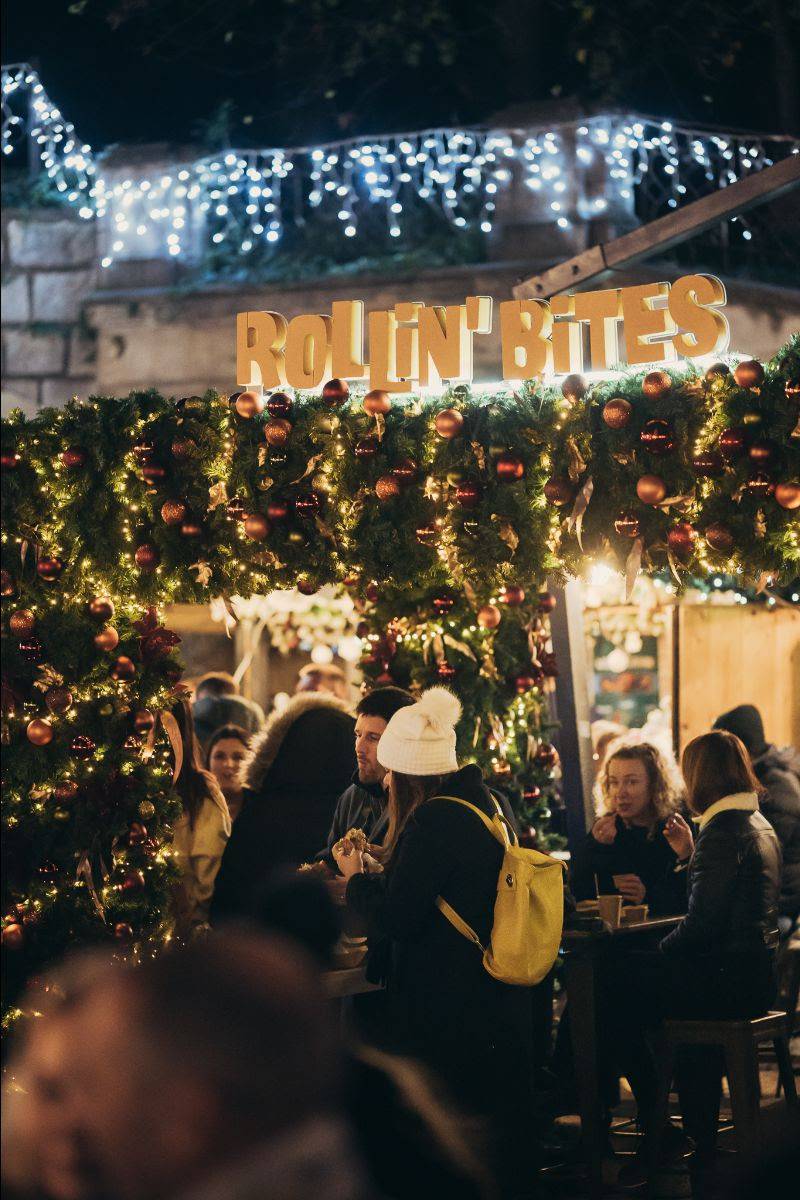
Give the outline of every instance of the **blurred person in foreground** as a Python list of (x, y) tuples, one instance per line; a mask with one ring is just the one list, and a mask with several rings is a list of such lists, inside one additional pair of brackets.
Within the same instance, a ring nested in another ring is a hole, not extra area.
[(243, 784), (241, 776), (242, 767), (249, 754), (250, 736), (244, 729), (235, 725), (224, 725), (215, 731), (208, 743), (206, 750), (206, 761), (208, 769), (214, 776), (225, 798), (232, 822), (236, 820), (243, 805)]
[[(341, 1075), (336, 1033), (311, 963), (299, 949), (279, 938), (232, 929), (223, 938), (214, 938), (129, 969), (91, 959), (73, 965), (61, 982), (58, 1006), (35, 1023), (12, 1068), (21, 1091), (10, 1103), (8, 1135), (12, 1151), (8, 1178), (19, 1196), (46, 1196), (54, 1200), (303, 1200), (367, 1200), (372, 1194), (342, 1110)], [(57, 1024), (63, 1034), (54, 1054), (35, 1049)]]
[(257, 703), (240, 695), (239, 685), (228, 672), (209, 672), (200, 678), (195, 687), (193, 714), (197, 735), (204, 748), (215, 731), (223, 725), (237, 725), (250, 734), (256, 733), (263, 726), (265, 718), (263, 711)]
[(335, 664), (321, 664), (309, 663), (299, 671), (297, 683), (295, 689), (296, 694), (307, 692), (326, 692), (347, 703), (350, 698), (350, 691), (344, 671)]
[(779, 907), (779, 923), (782, 936), (786, 937), (797, 924), (800, 917), (800, 754), (791, 747), (780, 749), (766, 740), (761, 714), (754, 705), (743, 704), (721, 715), (714, 723), (714, 728), (726, 730), (739, 738), (747, 750), (755, 776), (764, 790), (760, 800), (760, 809), (775, 831), (781, 846), (783, 861)]

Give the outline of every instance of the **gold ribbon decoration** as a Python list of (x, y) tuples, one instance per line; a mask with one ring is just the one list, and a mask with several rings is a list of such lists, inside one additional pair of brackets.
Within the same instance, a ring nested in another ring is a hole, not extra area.
[(670, 508), (674, 508), (681, 512), (686, 512), (694, 500), (694, 493), (686, 493), (665, 498), (665, 499), (654, 506), (667, 513)]
[(632, 594), (633, 588), (641, 568), (642, 557), (644, 550), (644, 540), (640, 537), (636, 537), (627, 558), (625, 571), (626, 589), (625, 594), (626, 602), (629, 602)]
[(568, 456), (568, 476), (571, 482), (575, 484), (579, 481), (580, 477), (585, 471), (587, 465), (578, 447), (577, 442), (574, 436), (569, 436), (566, 441), (566, 445)]
[(480, 442), (476, 441), (471, 441), (471, 447), (479, 469), (482, 473), (486, 473), (486, 456), (484, 448)]
[(38, 669), (39, 678), (34, 683), (34, 687), (44, 692), (48, 691), (50, 688), (63, 686), (64, 681), (64, 677), (47, 664), (43, 664)]
[(445, 634), (443, 639), (445, 644), (459, 653), (475, 661), (477, 661), (474, 653), (468, 645), (449, 634)]
[(320, 452), (309, 459), (305, 469), (302, 474), (290, 482), (293, 484), (300, 482), (315, 472), (319, 463), (323, 461), (325, 457), (325, 452)]
[(593, 493), (594, 485), (591, 476), (583, 485), (576, 497), (571, 515), (568, 520), (568, 529), (575, 534), (581, 551), (583, 551), (582, 538), (582, 531), (583, 519)]
[(173, 785), (179, 777), (183, 764), (184, 755), (183, 742), (177, 722), (171, 712), (165, 710), (157, 713), (155, 722), (148, 734), (141, 756), (145, 762), (153, 756), (157, 727), (160, 722), (169, 739), (173, 753), (174, 761), (172, 780)]
[(519, 544), (519, 537), (511, 523), (496, 514), (492, 514), (491, 520), (497, 522), (498, 526), (498, 537), (508, 546), (513, 556)]
[(197, 574), (196, 581), (199, 585), (204, 587), (209, 585), (212, 577), (212, 570), (210, 566), (207, 562), (201, 560), (187, 567), (190, 570), (194, 570)]
[(105, 923), (105, 910), (97, 892), (90, 861), (88, 855), (85, 851), (81, 856), (77, 868), (76, 875), (76, 879), (84, 883), (89, 893), (94, 908), (96, 913), (101, 920)]
[(764, 539), (767, 532), (766, 514), (763, 508), (759, 508), (756, 513), (754, 519), (754, 534), (757, 539)]
[(677, 562), (674, 555), (671, 550), (667, 549), (667, 557), (670, 568), (673, 575), (679, 585), (682, 584), (682, 579), (679, 572)]
[(228, 503), (229, 499), (227, 494), (226, 483), (222, 480), (214, 484), (209, 487), (209, 497), (208, 512), (214, 511), (219, 506)]

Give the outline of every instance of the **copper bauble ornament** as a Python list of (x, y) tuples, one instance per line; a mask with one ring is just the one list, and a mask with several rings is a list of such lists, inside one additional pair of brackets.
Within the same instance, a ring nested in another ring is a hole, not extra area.
[(15, 594), (15, 585), (10, 573), (5, 568), (0, 571), (0, 595), (6, 598)]
[(322, 500), (321, 495), (317, 492), (313, 490), (297, 496), (294, 503), (295, 511), (299, 516), (306, 518), (313, 518), (319, 513), (322, 505)]
[(93, 640), (96, 647), (102, 651), (107, 652), (114, 650), (119, 642), (119, 635), (116, 629), (112, 626), (106, 626), (95, 635)]
[(161, 556), (157, 547), (151, 543), (144, 543), (136, 549), (134, 556), (135, 561), (140, 570), (146, 573), (151, 573), (155, 571), (161, 560)]
[(503, 454), (495, 460), (495, 471), (498, 479), (504, 481), (517, 481), (521, 479), (525, 472), (524, 461), (519, 457), (512, 454)]
[(132, 846), (137, 846), (141, 845), (146, 841), (148, 836), (146, 827), (140, 822), (134, 821), (129, 825), (128, 836), (128, 843)]
[(344, 379), (334, 378), (325, 383), (322, 390), (322, 397), (324, 402), (331, 408), (336, 408), (340, 407), (346, 403), (349, 397), (349, 385)]
[(21, 609), (12, 613), (9, 619), (9, 627), (12, 633), (20, 637), (28, 636), (32, 633), (36, 623), (36, 619), (32, 610)]
[(139, 870), (134, 870), (126, 873), (121, 884), (121, 888), (124, 893), (135, 893), (143, 890), (146, 882), (143, 872)]
[(629, 401), (623, 397), (617, 396), (610, 399), (604, 406), (602, 410), (602, 419), (608, 427), (614, 430), (620, 430), (629, 424), (633, 411), (633, 407)]
[(11, 951), (15, 951), (21, 949), (24, 943), (24, 933), (22, 925), (17, 922), (11, 922), (4, 925), (0, 934), (0, 940), (4, 949)]
[(428, 524), (417, 527), (415, 531), (416, 540), (423, 545), (430, 545), (435, 541), (437, 534), (437, 530), (434, 524)]
[(122, 682), (128, 682), (133, 679), (136, 673), (136, 667), (132, 659), (127, 656), (122, 655), (117, 658), (111, 668), (110, 673), (115, 680)]
[(274, 392), (267, 398), (266, 407), (268, 413), (271, 418), (287, 418), (292, 409), (293, 405), (292, 399), (285, 393), (281, 392)]
[(166, 501), (161, 507), (161, 518), (167, 526), (178, 526), (184, 519), (187, 512), (187, 508), (185, 504), (179, 501)]
[(641, 431), (640, 440), (644, 448), (652, 455), (661, 457), (671, 452), (674, 448), (674, 438), (671, 426), (668, 421), (661, 419), (653, 419), (646, 422)]
[(557, 600), (554, 594), (548, 591), (541, 591), (537, 597), (537, 606), (539, 611), (544, 614), (548, 614), (554, 611), (557, 606)]
[(375, 491), (376, 495), (381, 502), (387, 502), (399, 496), (401, 491), (400, 483), (391, 475), (384, 475), (377, 480), (375, 486)]
[(637, 496), (644, 503), (650, 505), (656, 505), (662, 502), (667, 494), (667, 488), (663, 480), (655, 475), (644, 475), (638, 481), (636, 487)]
[(180, 437), (173, 439), (170, 449), (172, 456), (176, 461), (183, 462), (191, 459), (198, 448), (196, 443), (193, 439), (186, 437)]
[(53, 790), (53, 798), (60, 803), (67, 803), (72, 801), (77, 797), (79, 790), (77, 782), (69, 778), (58, 781)]
[(264, 436), (266, 441), (269, 446), (279, 448), (285, 446), (288, 441), (292, 430), (292, 426), (290, 422), (282, 417), (268, 420), (264, 428)]
[(516, 585), (509, 585), (502, 590), (499, 598), (501, 602), (511, 607), (516, 607), (520, 606), (524, 603), (526, 594), (524, 589), (520, 586)]
[(74, 700), (72, 692), (67, 688), (63, 686), (55, 686), (48, 689), (45, 693), (44, 697), (45, 703), (50, 712), (60, 715), (67, 711), (72, 707)]
[(87, 453), (82, 447), (76, 446), (72, 446), (63, 451), (61, 455), (61, 461), (65, 468), (70, 470), (84, 467), (88, 459)]
[(375, 456), (379, 450), (380, 444), (379, 440), (373, 436), (368, 436), (358, 440), (354, 446), (354, 453), (357, 458), (362, 459), (367, 459)]
[(246, 515), (246, 508), (242, 499), (237, 496), (233, 496), (228, 502), (226, 506), (226, 513), (228, 517), (234, 520), (243, 521)]
[(783, 482), (776, 485), (775, 490), (775, 500), (781, 507), (787, 510), (794, 510), (800, 507), (800, 483), (794, 482)]
[(405, 457), (398, 460), (390, 470), (390, 474), (395, 478), (402, 487), (410, 486), (416, 479), (418, 471), (418, 466), (416, 462), (410, 458)]
[(134, 932), (132, 926), (126, 922), (116, 922), (113, 927), (113, 936), (115, 940), (123, 944), (131, 942), (134, 936)]
[(535, 752), (533, 762), (540, 768), (546, 770), (552, 770), (558, 762), (558, 753), (555, 747), (551, 743), (543, 742), (539, 746)]
[(476, 614), (477, 623), (483, 628), (488, 630), (492, 630), (498, 627), (502, 618), (501, 610), (495, 604), (489, 604), (481, 607)]
[(692, 468), (699, 477), (716, 478), (722, 474), (724, 469), (724, 463), (721, 455), (717, 450), (707, 449), (694, 456), (692, 460)]
[(19, 652), (21, 657), (27, 662), (33, 664), (40, 662), (43, 656), (43, 646), (40, 640), (32, 635), (19, 642)]
[(734, 371), (734, 378), (737, 385), (742, 388), (749, 389), (760, 387), (764, 380), (765, 374), (763, 366), (757, 360), (746, 360), (738, 365)]
[(453, 408), (449, 408), (442, 411), (437, 414), (434, 421), (436, 432), (442, 437), (446, 439), (452, 439), (462, 432), (464, 422), (464, 418), (461, 412)]
[(87, 606), (88, 611), (91, 616), (99, 620), (108, 621), (114, 616), (115, 608), (113, 601), (108, 596), (98, 596), (90, 600)]
[(431, 603), (435, 612), (440, 615), (444, 615), (450, 612), (453, 608), (455, 604), (455, 598), (453, 594), (447, 591), (444, 591), (431, 598)]
[(778, 449), (775, 443), (765, 439), (761, 439), (752, 443), (749, 449), (748, 454), (751, 461), (760, 468), (768, 467), (775, 460)]
[(16, 470), (21, 460), (19, 454), (14, 452), (4, 451), (0, 456), (0, 465), (3, 470), (9, 471)]
[(154, 804), (148, 800), (144, 800), (139, 803), (137, 810), (140, 816), (145, 820), (149, 820), (155, 815), (156, 809)]
[(188, 539), (192, 539), (201, 537), (204, 531), (202, 523), (195, 519), (190, 517), (182, 522), (180, 530), (181, 536)]
[(481, 497), (481, 490), (478, 484), (473, 481), (468, 480), (456, 487), (455, 498), (460, 506), (465, 509), (473, 509), (479, 504)]
[(141, 469), (141, 474), (144, 480), (153, 486), (163, 481), (166, 476), (166, 470), (163, 465), (153, 462), (148, 462), (143, 465)]
[(705, 381), (711, 383), (728, 378), (731, 373), (729, 367), (722, 363), (716, 363), (709, 366), (705, 373)]
[(750, 474), (745, 484), (747, 492), (754, 497), (765, 497), (773, 492), (775, 487), (774, 483), (770, 476), (764, 472), (758, 471)]
[(364, 409), (368, 414), (376, 416), (388, 414), (391, 408), (391, 400), (389, 394), (385, 391), (379, 389), (375, 389), (365, 394), (362, 404)]
[(92, 757), (96, 751), (96, 744), (91, 738), (86, 735), (78, 735), (72, 739), (70, 746), (70, 750), (73, 755), (79, 759), (86, 760)]
[(36, 568), (38, 575), (44, 580), (48, 582), (52, 582), (58, 579), (64, 568), (64, 564), (62, 560), (56, 557), (46, 556), (39, 559)]
[(642, 391), (648, 398), (656, 400), (664, 398), (670, 391), (672, 387), (672, 380), (669, 374), (662, 370), (655, 370), (645, 374), (642, 384)]
[(251, 513), (245, 518), (243, 526), (246, 536), (255, 541), (262, 541), (266, 539), (270, 532), (270, 524), (266, 517), (260, 513)]
[(718, 440), (718, 448), (723, 458), (729, 462), (734, 460), (744, 453), (747, 441), (747, 434), (745, 429), (741, 427), (730, 427), (722, 432)]
[(48, 719), (35, 718), (28, 723), (26, 730), (27, 739), (34, 745), (39, 746), (45, 746), (53, 741), (54, 733), (52, 725)]
[(559, 506), (570, 503), (575, 495), (575, 488), (567, 476), (553, 476), (546, 481), (544, 488), (544, 494), (549, 503)]
[(315, 594), (318, 589), (316, 584), (313, 580), (306, 576), (299, 576), (296, 582), (297, 590), (303, 595), (310, 596)]
[(696, 538), (696, 530), (687, 522), (679, 522), (667, 532), (668, 548), (674, 556), (680, 560), (688, 558), (693, 551)]
[(248, 389), (238, 394), (235, 401), (235, 409), (239, 416), (245, 419), (250, 419), (262, 413), (264, 409), (264, 399), (260, 392)]
[(624, 511), (618, 516), (614, 522), (614, 528), (618, 535), (632, 539), (637, 538), (640, 534), (640, 523), (636, 514), (631, 511)]
[(574, 403), (582, 399), (587, 390), (587, 385), (585, 379), (579, 374), (570, 374), (563, 380), (561, 389), (564, 397), (572, 403)]
[[(436, 672), (439, 680), (443, 682), (451, 682), (455, 677), (457, 673), (455, 668), (448, 661), (443, 661), (437, 664)], [(379, 680), (375, 682), (381, 682)]]
[(733, 549), (734, 543), (734, 538), (729, 528), (721, 522), (715, 522), (707, 527), (704, 535), (707, 543), (711, 549), (723, 553), (728, 553)]
[(285, 501), (276, 499), (269, 503), (267, 509), (267, 517), (270, 522), (279, 523), (287, 519), (289, 512), (289, 504)]

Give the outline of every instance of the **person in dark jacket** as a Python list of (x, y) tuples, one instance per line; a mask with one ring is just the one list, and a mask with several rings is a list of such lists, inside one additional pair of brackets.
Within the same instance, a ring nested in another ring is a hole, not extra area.
[(393, 715), (378, 745), (378, 760), (389, 772), (389, 824), (383, 849), (384, 873), (365, 874), (362, 854), (349, 846), (335, 853), (339, 868), (348, 879), (347, 904), (367, 921), (369, 939), (368, 978), (385, 981), (389, 1005), (383, 1047), (419, 1060), (435, 1073), (463, 1111), (485, 1117), (495, 1135), (504, 1141), (504, 1172), (512, 1177), (530, 1137), (530, 988), (509, 986), (492, 978), (483, 966), (481, 951), (449, 923), (435, 903), (440, 894), (476, 932), (484, 945), (489, 940), (503, 851), (475, 814), (446, 797), (465, 800), (491, 816), (497, 809), (476, 765), (457, 768), (455, 727), (462, 706), (447, 689), (436, 687), (424, 692), (418, 703)]
[(298, 866), (312, 858), (327, 834), (337, 799), (352, 776), (355, 764), (354, 743), (354, 721), (345, 704), (328, 694), (309, 693), (293, 697), (282, 711), (272, 716), (261, 735), (254, 740), (251, 755), (244, 767), (243, 805), (222, 859), (211, 908), (211, 923), (233, 917), (252, 916), (255, 910), (256, 898), (269, 872), (281, 865)]
[(240, 695), (238, 685), (232, 676), (226, 672), (209, 672), (198, 680), (195, 689), (195, 696), (192, 712), (196, 733), (204, 749), (214, 732), (223, 725), (236, 725), (249, 734), (254, 734), (262, 728), (265, 720), (263, 711), (257, 703)]
[(760, 800), (760, 810), (773, 827), (781, 845), (783, 862), (779, 911), (782, 934), (788, 934), (800, 917), (800, 756), (791, 748), (781, 750), (766, 740), (761, 714), (755, 706), (744, 703), (721, 715), (714, 723), (714, 728), (726, 730), (738, 736), (747, 749), (755, 775), (764, 790)]
[(681, 805), (682, 795), (658, 748), (646, 741), (613, 747), (602, 769), (600, 787), (605, 809), (575, 855), (571, 870), (572, 892), (578, 900), (592, 898), (597, 894), (621, 893), (626, 901), (649, 906), (651, 916), (674, 915), (684, 912), (686, 906), (685, 879), (674, 851), (664, 834), (667, 820)]

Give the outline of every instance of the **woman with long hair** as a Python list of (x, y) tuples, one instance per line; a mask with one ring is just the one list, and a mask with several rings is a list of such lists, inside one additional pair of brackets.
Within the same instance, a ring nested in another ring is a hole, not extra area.
[(682, 807), (683, 795), (680, 777), (654, 744), (643, 742), (618, 742), (611, 745), (599, 778), (602, 811), (574, 858), (571, 873), (572, 888), (577, 900), (592, 898), (597, 894), (620, 893), (627, 902), (648, 904), (651, 915), (675, 915), (685, 911), (685, 879), (681, 869), (687, 862), (691, 846), (682, 860), (676, 853), (669, 839), (670, 818)]
[(176, 931), (181, 936), (189, 936), (195, 928), (207, 924), (215, 880), (226, 844), (231, 832), (231, 819), (224, 796), (213, 774), (205, 768), (202, 750), (195, 733), (189, 700), (182, 696), (175, 701), (171, 711), (180, 739), (182, 758), (175, 786), (184, 808), (173, 829), (173, 853), (181, 875), (174, 897)]
[(243, 806), (243, 789), (242, 768), (249, 755), (250, 736), (241, 726), (226, 724), (215, 730), (208, 742), (206, 750), (206, 766), (216, 780), (226, 801), (232, 822), (236, 820)]

